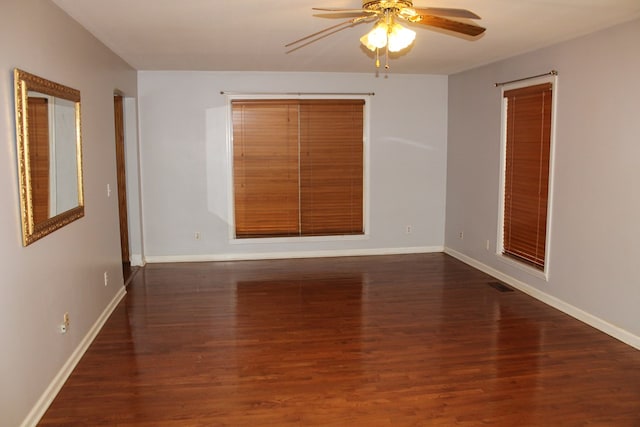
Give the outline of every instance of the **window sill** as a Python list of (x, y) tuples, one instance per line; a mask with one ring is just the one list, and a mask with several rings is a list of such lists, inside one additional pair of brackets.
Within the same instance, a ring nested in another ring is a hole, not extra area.
[(508, 265), (516, 268), (532, 276), (545, 281), (548, 282), (548, 274), (547, 267), (545, 264), (545, 270), (540, 270), (523, 262), (521, 262), (511, 257), (498, 253), (497, 256), (500, 261)]
[(240, 238), (230, 237), (230, 244), (271, 244), (276, 243), (280, 244), (287, 243), (305, 243), (326, 242), (349, 241), (360, 241), (369, 239), (369, 235), (365, 233), (366, 234), (350, 235), (315, 236), (291, 237), (276, 237), (254, 238)]

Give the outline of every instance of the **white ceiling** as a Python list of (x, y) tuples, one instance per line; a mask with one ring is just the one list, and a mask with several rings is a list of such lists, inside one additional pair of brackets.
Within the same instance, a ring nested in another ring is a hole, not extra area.
[[(313, 16), (312, 7), (360, 8), (361, 0), (127, 0), (52, 0), (133, 67), (140, 70), (282, 71), (355, 72), (372, 72), (375, 68), (372, 54), (361, 46), (358, 39), (373, 26), (365, 23), (343, 30), (292, 52), (287, 52), (285, 44), (345, 20)], [(391, 60), (391, 73), (450, 74), (549, 45), (639, 17), (640, 13), (640, 0), (414, 0), (414, 7), (445, 7), (470, 9), (483, 18), (476, 23), (487, 28), (485, 34), (473, 41), (419, 25), (415, 44), (404, 54)]]

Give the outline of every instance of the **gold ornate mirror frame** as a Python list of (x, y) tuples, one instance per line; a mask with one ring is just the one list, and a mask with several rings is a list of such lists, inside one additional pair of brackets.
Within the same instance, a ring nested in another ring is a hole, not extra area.
[(75, 89), (56, 83), (15, 68), (14, 72), (15, 86), (15, 107), (21, 214), (23, 245), (26, 246), (62, 227), (84, 216), (80, 106), (80, 92)]

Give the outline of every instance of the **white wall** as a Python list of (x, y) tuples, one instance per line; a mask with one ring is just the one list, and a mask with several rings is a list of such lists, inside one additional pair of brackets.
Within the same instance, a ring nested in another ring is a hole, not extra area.
[[(640, 348), (640, 192), (637, 187), (640, 182), (640, 84), (640, 20), (622, 25), (565, 43), (452, 76), (449, 80), (449, 127), (447, 193), (446, 244), (450, 252), (521, 287), (530, 293)], [(559, 70), (557, 91), (558, 103), (550, 250), (548, 254), (549, 277), (546, 281), (503, 262), (495, 253), (498, 219), (501, 93), (492, 83), (548, 72), (552, 69)], [(491, 240), (491, 251), (484, 250), (486, 239)], [(457, 238), (460, 231), (464, 231), (464, 240)]]
[[(136, 73), (49, 1), (41, 0), (2, 1), (0, 17), (0, 198), (0, 344), (0, 426), (13, 426), (34, 423), (81, 352), (102, 317), (123, 294), (118, 227), (117, 197), (106, 198), (106, 184), (116, 189), (113, 105), (113, 91), (117, 88), (132, 96), (136, 93)], [(84, 150), (85, 217), (26, 247), (21, 244), (20, 217), (14, 110), (13, 74), (15, 67), (80, 90), (82, 101), (82, 127)], [(57, 329), (65, 312), (70, 314), (71, 324), (67, 335), (60, 334)], [(106, 270), (110, 276), (109, 286), (104, 285), (103, 274)]]
[[(447, 76), (388, 75), (376, 78), (374, 74), (203, 72), (139, 72), (139, 93), (142, 194), (145, 254), (147, 261), (172, 261), (262, 257), (441, 250), (443, 246), (445, 195), (447, 114)], [(369, 186), (369, 239), (338, 239), (308, 242), (229, 243), (229, 197), (227, 135), (227, 100), (220, 91), (266, 92), (376, 92), (371, 99)], [(194, 240), (194, 232), (201, 232), (201, 240)], [(411, 235), (406, 233), (406, 225), (412, 225)]]

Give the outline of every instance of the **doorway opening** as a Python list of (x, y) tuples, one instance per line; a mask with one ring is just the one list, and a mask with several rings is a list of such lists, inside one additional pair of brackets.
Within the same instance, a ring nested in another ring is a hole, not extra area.
[(123, 276), (125, 285), (129, 283), (135, 272), (135, 267), (131, 266), (129, 246), (128, 214), (127, 209), (126, 174), (125, 154), (124, 119), (124, 111), (123, 96), (115, 93), (114, 98), (115, 145), (116, 153), (117, 179), (117, 188), (119, 212), (119, 220), (122, 266)]

